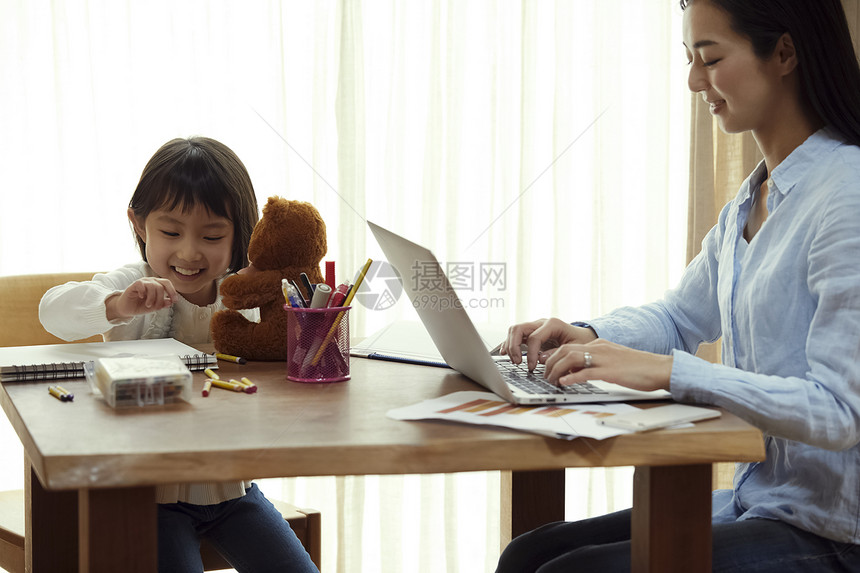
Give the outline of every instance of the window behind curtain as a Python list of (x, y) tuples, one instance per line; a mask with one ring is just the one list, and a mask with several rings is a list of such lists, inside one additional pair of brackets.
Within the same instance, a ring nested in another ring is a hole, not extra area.
[[(368, 258), (382, 255), (362, 221), (367, 217), (432, 248), (443, 264), (503, 264), (505, 282), (477, 283), (459, 292), (476, 321), (511, 322), (555, 314), (573, 321), (657, 297), (677, 280), (684, 265), (689, 114), (679, 9), (675, 0), (584, 0), (505, 2), (490, 0), (407, 2), (375, 1), (91, 1), (87, 3), (9, 0), (0, 4), (0, 171), (0, 274), (111, 269), (139, 258), (124, 212), (142, 168), (154, 151), (169, 138), (201, 134), (224, 141), (247, 164), (261, 204), (272, 194), (314, 202), (327, 222), (329, 253), (345, 279)], [(491, 571), (498, 553), (498, 473), (469, 475), (265, 480), (266, 492), (323, 510), (326, 571)], [(629, 469), (571, 471), (568, 516), (581, 517), (629, 505)], [(362, 309), (352, 317), (353, 334), (361, 336), (397, 318), (416, 319), (404, 300), (386, 311)], [(21, 487), (20, 450), (8, 428), (0, 440), (0, 488)]]

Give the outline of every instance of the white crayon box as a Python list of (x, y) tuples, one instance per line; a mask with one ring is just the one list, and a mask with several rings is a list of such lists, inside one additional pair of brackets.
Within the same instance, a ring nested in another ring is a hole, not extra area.
[(192, 385), (192, 374), (181, 359), (175, 355), (166, 356), (132, 356), (101, 358), (84, 364), (85, 375), (94, 394), (103, 396), (108, 405), (115, 408), (138, 407), (169, 404), (181, 400), (190, 401)]

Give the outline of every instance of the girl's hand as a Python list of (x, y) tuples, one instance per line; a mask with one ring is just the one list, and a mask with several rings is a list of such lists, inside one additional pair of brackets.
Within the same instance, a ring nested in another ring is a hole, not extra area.
[(500, 346), (499, 353), (508, 355), (513, 363), (518, 364), (522, 363), (522, 350), (521, 345), (525, 344), (527, 348), (527, 363), (529, 370), (533, 370), (539, 361), (543, 362), (558, 346), (569, 343), (585, 344), (596, 339), (596, 334), (589, 328), (577, 327), (556, 318), (540, 319), (531, 322), (521, 323), (510, 327), (507, 338)]
[(108, 321), (128, 318), (138, 315), (157, 311), (172, 305), (178, 295), (170, 280), (154, 277), (144, 277), (129, 285), (122, 293), (108, 297), (105, 302)]
[[(673, 359), (671, 355), (656, 354), (632, 349), (601, 339), (597, 339), (587, 344), (568, 343), (558, 348), (545, 360), (545, 377), (551, 382), (564, 385), (584, 382), (591, 379), (597, 379), (618, 384), (635, 390), (650, 391), (660, 389), (669, 390)], [(586, 352), (590, 355), (590, 366), (586, 368)]]

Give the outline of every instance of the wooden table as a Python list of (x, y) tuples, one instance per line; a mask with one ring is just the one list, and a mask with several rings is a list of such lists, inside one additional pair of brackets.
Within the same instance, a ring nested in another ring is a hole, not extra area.
[(250, 396), (216, 389), (207, 399), (200, 396), (204, 375), (195, 373), (192, 403), (118, 411), (91, 396), (83, 380), (62, 384), (76, 395), (74, 403), (63, 403), (48, 395), (46, 383), (7, 384), (0, 392), (0, 403), (19, 435), (31, 464), (27, 477), (28, 563), (32, 572), (67, 571), (77, 558), (82, 572), (156, 571), (155, 484), (272, 477), (457, 472), (480, 470), (512, 470), (502, 531), (514, 535), (548, 521), (564, 518), (564, 467), (637, 466), (634, 483), (633, 551), (634, 571), (707, 571), (710, 566), (710, 503), (711, 463), (726, 461), (756, 461), (764, 458), (761, 432), (732, 415), (696, 424), (695, 428), (623, 436), (602, 441), (587, 439), (564, 441), (508, 430), (435, 422), (404, 422), (387, 419), (385, 411), (453, 392), (480, 388), (451, 370), (352, 358), (350, 382), (316, 385), (286, 382), (284, 363), (220, 364), (222, 377), (248, 376), (261, 388)]

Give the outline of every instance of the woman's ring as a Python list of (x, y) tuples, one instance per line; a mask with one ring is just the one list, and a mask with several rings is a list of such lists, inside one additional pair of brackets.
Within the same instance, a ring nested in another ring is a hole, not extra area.
[(592, 356), (589, 352), (585, 352), (583, 353), (584, 363), (583, 368), (588, 368), (592, 367)]

